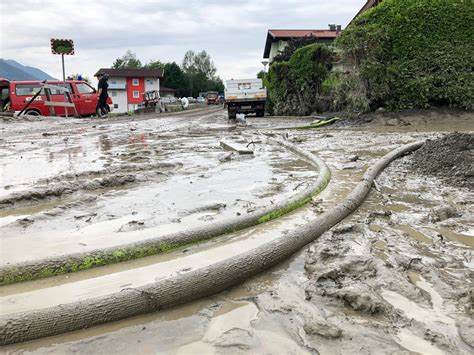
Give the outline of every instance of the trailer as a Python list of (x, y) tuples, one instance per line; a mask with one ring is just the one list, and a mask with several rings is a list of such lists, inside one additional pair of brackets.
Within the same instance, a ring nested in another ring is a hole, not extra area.
[(238, 113), (248, 114), (249, 113), (255, 113), (257, 117), (263, 117), (265, 112), (265, 103), (267, 94), (261, 79), (239, 79), (233, 80), (226, 80), (225, 101), (228, 111), (228, 119), (235, 119)]

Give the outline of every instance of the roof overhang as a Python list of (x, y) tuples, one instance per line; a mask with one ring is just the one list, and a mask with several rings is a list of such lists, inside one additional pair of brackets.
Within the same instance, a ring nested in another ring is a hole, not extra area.
[(271, 48), (272, 43), (282, 40), (283, 41), (287, 41), (293, 38), (299, 38), (312, 36), (319, 39), (327, 39), (332, 40), (336, 38), (340, 32), (335, 31), (323, 30), (319, 29), (311, 30), (300, 30), (288, 29), (284, 30), (280, 29), (270, 29), (267, 33), (266, 41), (265, 46), (263, 58), (269, 59)]

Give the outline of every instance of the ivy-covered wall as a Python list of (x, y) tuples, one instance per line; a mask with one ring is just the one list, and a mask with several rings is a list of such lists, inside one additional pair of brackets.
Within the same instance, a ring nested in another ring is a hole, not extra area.
[[(385, 0), (360, 16), (340, 35), (335, 44), (335, 51), (320, 44), (313, 44), (297, 49), (287, 61), (273, 62), (265, 79), (269, 95), (268, 109), (276, 115), (303, 115), (318, 111), (338, 111), (365, 112), (381, 107), (391, 110), (400, 110), (410, 108), (424, 108), (432, 106), (447, 106), (468, 109), (474, 109), (474, 0)], [(348, 72), (330, 72), (332, 61), (336, 55), (353, 68)]]
[(288, 61), (276, 62), (271, 65), (268, 73), (265, 78), (265, 83), (268, 90), (268, 97), (267, 108), (274, 113), (278, 115), (305, 115), (322, 109), (323, 103), (318, 95), (322, 92), (322, 84), (328, 75), (332, 67), (333, 55), (332, 51), (326, 46), (321, 44), (311, 44), (298, 49), (293, 54)]
[[(392, 110), (439, 105), (472, 109), (474, 104), (474, 77), (473, 73), (474, 53), (474, 2), (470, 0), (384, 0), (383, 2), (360, 16), (341, 34), (336, 45), (343, 51), (343, 55), (355, 66), (351, 77), (343, 79), (353, 81), (344, 83), (355, 95), (357, 90), (367, 98), (367, 108), (373, 109), (382, 106)], [(340, 95), (347, 92), (336, 93), (335, 100), (343, 101)]]

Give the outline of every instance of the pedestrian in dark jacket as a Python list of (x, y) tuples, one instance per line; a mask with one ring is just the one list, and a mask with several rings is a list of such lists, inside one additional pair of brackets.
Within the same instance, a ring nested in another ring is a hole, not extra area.
[(99, 81), (98, 84), (98, 99), (97, 112), (98, 116), (102, 118), (106, 118), (109, 111), (109, 108), (107, 103), (108, 95), (108, 90), (107, 92), (108, 84), (108, 74), (106, 73), (100, 72), (96, 75)]

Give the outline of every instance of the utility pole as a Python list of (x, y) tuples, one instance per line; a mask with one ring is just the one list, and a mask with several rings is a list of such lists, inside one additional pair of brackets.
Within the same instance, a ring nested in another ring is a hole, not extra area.
[[(63, 80), (64, 86), (66, 89), (66, 83), (65, 70), (64, 57), (64, 53), (61, 54), (62, 62), (62, 68)], [(68, 118), (68, 107), (65, 107), (65, 117)], [(64, 93), (64, 102), (68, 101), (67, 100), (67, 95), (65, 91)]]

